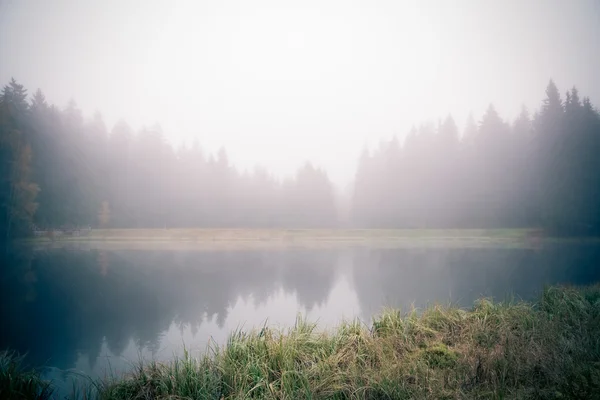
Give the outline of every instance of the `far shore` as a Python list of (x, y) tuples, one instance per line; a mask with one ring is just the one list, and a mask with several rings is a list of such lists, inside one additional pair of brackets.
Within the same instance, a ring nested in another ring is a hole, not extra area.
[(261, 249), (298, 247), (315, 248), (346, 247), (372, 247), (381, 248), (414, 247), (495, 247), (537, 248), (547, 243), (558, 242), (599, 242), (600, 238), (555, 238), (544, 236), (539, 229), (253, 229), (182, 229), (94, 229), (80, 236), (62, 234), (48, 235), (25, 239), (25, 243), (44, 246), (77, 246), (110, 249), (158, 249), (162, 248), (203, 249)]

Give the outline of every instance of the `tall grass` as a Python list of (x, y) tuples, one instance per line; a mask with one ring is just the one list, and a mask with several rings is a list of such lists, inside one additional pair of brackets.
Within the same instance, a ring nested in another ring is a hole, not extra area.
[(0, 351), (0, 399), (29, 399), (44, 400), (52, 398), (54, 390), (50, 382), (42, 379), (39, 373), (25, 367), (23, 357), (9, 351)]
[(472, 398), (495, 399), (514, 398), (551, 399), (600, 398), (600, 286), (583, 288), (547, 287), (537, 303), (497, 303), (481, 298), (470, 311), (448, 306), (435, 306), (419, 312), (402, 313), (396, 310), (386, 310), (368, 327), (358, 321), (344, 323), (333, 331), (323, 332), (300, 317), (293, 328), (285, 330), (262, 329), (234, 332), (224, 346), (214, 346), (202, 358), (193, 358), (186, 352), (183, 357), (166, 364), (152, 363), (141, 364), (126, 377), (97, 383), (85, 396), (103, 399), (236, 399), (249, 398), (272, 399), (441, 399)]

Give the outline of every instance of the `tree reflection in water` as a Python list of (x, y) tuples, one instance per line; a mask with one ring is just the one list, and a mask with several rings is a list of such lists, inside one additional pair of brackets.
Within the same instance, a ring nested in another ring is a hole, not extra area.
[(472, 249), (379, 249), (242, 251), (76, 250), (12, 251), (3, 255), (0, 284), (3, 328), (0, 332), (0, 346), (27, 353), (30, 364), (51, 366), (62, 369), (102, 370), (101, 356), (135, 358), (140, 354), (168, 359), (185, 345), (201, 348), (212, 338), (222, 343), (231, 329), (242, 326), (248, 328), (267, 322), (275, 324), (293, 323), (298, 311), (308, 313), (311, 318), (333, 323), (343, 314), (347, 317), (355, 316), (367, 321), (384, 306), (408, 308), (434, 302), (454, 302), (468, 307), (477, 298), (484, 295), (502, 299), (511, 293), (526, 299), (536, 295), (545, 283), (585, 284), (600, 281), (600, 253), (597, 245), (557, 245), (539, 250), (486, 248)]

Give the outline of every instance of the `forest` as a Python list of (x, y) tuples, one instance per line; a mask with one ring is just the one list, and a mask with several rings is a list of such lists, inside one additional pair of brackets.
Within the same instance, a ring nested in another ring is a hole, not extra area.
[[(360, 228), (499, 228), (534, 227), (565, 235), (592, 235), (600, 232), (600, 113), (575, 87), (562, 94), (551, 80), (540, 108), (532, 114), (525, 108), (512, 122), (502, 118), (491, 104), (478, 122), (472, 115), (461, 133), (451, 115), (438, 122), (417, 124), (403, 140), (394, 137), (373, 150), (365, 149), (359, 160), (351, 195), (340, 201), (334, 186), (323, 169), (306, 162), (291, 179), (277, 179), (266, 170), (240, 171), (229, 160), (225, 149), (209, 155), (198, 142), (176, 148), (167, 142), (160, 126), (144, 127), (136, 132), (122, 120), (109, 129), (98, 112), (90, 118), (84, 117), (73, 100), (64, 108), (49, 104), (40, 88), (30, 97), (26, 88), (13, 79), (5, 85), (0, 96), (0, 222), (3, 239), (28, 235), (36, 227), (90, 226), (94, 228), (164, 228), (187, 227), (210, 228), (333, 228), (342, 226)], [(345, 200), (349, 207), (340, 207)]]

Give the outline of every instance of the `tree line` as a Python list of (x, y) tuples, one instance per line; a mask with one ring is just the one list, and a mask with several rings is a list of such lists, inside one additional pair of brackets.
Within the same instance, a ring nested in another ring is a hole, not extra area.
[(1, 170), (0, 203), (3, 207), (0, 223), (8, 236), (26, 234), (33, 225), (42, 228), (85, 225), (118, 228), (221, 227), (317, 227), (334, 226), (337, 219), (333, 187), (325, 171), (308, 163), (301, 167), (291, 179), (277, 180), (265, 170), (258, 168), (251, 172), (237, 170), (229, 161), (226, 151), (222, 149), (215, 155), (205, 153), (197, 142), (176, 150), (166, 141), (160, 126), (145, 127), (135, 133), (124, 121), (118, 122), (109, 132), (99, 113), (86, 120), (72, 100), (64, 110), (48, 104), (42, 92), (38, 89), (30, 99), (24, 86), (13, 80), (4, 87), (0, 98), (0, 165)]
[[(306, 163), (291, 179), (276, 179), (263, 169), (240, 171), (231, 164), (224, 149), (215, 154), (206, 154), (197, 142), (175, 149), (166, 141), (160, 126), (145, 127), (136, 132), (122, 120), (109, 130), (98, 113), (86, 119), (72, 100), (64, 109), (49, 104), (39, 89), (30, 97), (24, 87), (13, 79), (3, 88), (0, 98), (0, 224), (5, 238), (28, 234), (33, 227), (52, 228), (71, 225), (119, 228), (209, 227), (267, 227), (310, 228), (339, 226), (339, 213), (333, 187), (325, 171)], [(479, 228), (542, 227), (565, 233), (599, 233), (600, 224), (600, 114), (587, 97), (581, 99), (576, 88), (567, 91), (564, 100), (555, 84), (550, 80), (542, 106), (532, 117), (525, 107), (512, 124), (502, 119), (491, 104), (478, 124), (470, 117), (461, 135), (451, 115), (436, 124), (426, 123), (412, 129), (402, 144), (396, 136), (373, 151), (365, 150), (359, 160), (348, 219), (352, 226), (365, 228)]]
[(531, 116), (525, 106), (512, 124), (501, 118), (492, 104), (477, 124), (471, 115), (461, 136), (454, 120), (449, 116), (436, 124), (424, 124), (413, 128), (402, 145), (395, 137), (372, 152), (364, 151), (359, 161), (352, 207), (352, 219), (356, 225), (364, 227), (397, 228), (490, 228), (541, 227), (556, 233), (575, 234), (600, 233), (600, 114), (587, 97), (581, 99), (577, 88), (567, 91), (563, 100), (556, 85), (550, 80), (541, 108)]

